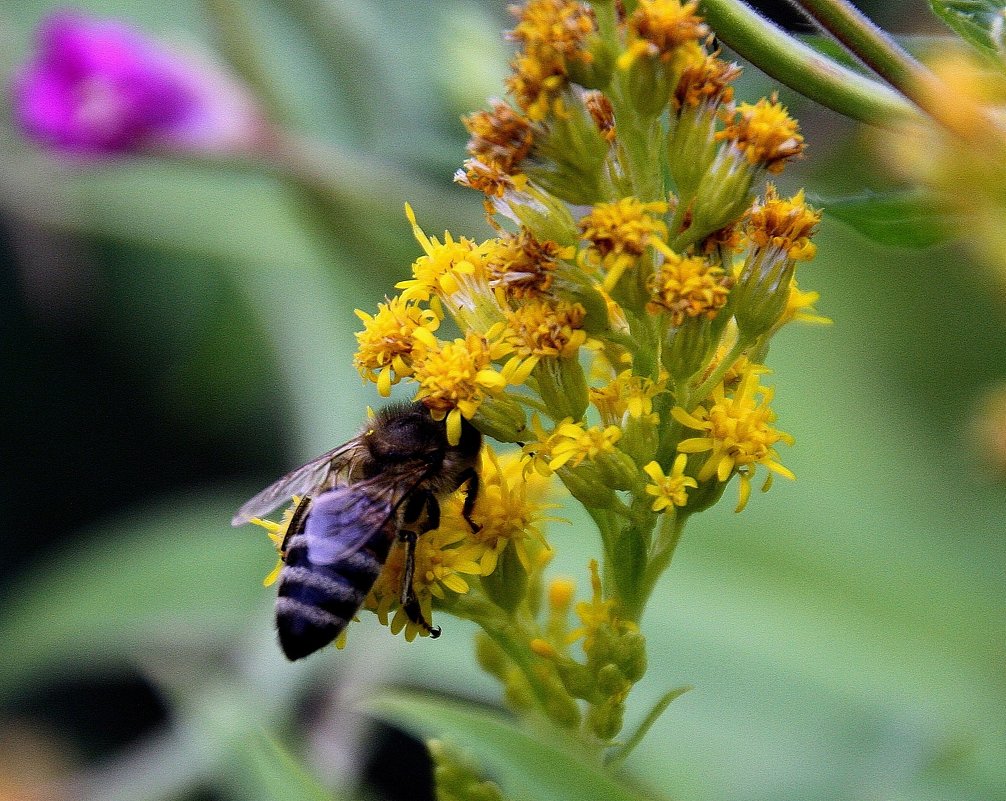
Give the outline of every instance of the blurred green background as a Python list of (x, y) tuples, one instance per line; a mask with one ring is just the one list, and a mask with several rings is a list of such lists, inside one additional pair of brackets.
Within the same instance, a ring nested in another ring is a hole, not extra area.
[[(467, 138), (458, 117), (501, 92), (509, 51), (499, 32), (510, 25), (503, 2), (362, 3), (346, 0), (109, 2), (86, 3), (94, 14), (127, 18), (157, 36), (224, 56), (236, 31), (254, 41), (274, 104), (291, 127), (332, 146), (340, 183), (337, 201), (320, 208), (275, 175), (252, 169), (129, 159), (84, 168), (45, 158), (12, 133), (6, 103), (0, 130), (0, 252), (3, 312), (3, 569), (0, 591), (0, 799), (250, 799), (343, 797), (426, 798), (427, 767), (415, 745), (360, 718), (355, 702), (385, 683), (417, 685), (496, 702), (497, 689), (474, 665), (470, 627), (448, 619), (443, 639), (405, 644), (367, 618), (351, 628), (348, 648), (289, 666), (273, 643), (270, 591), (260, 586), (275, 557), (262, 532), (227, 525), (235, 506), (292, 465), (350, 437), (376, 395), (351, 368), (357, 308), (373, 309), (418, 253), (401, 209), (410, 200), (426, 230), (488, 236), (478, 196), (450, 184)], [(826, 216), (815, 261), (801, 270), (801, 288), (819, 289), (831, 327), (791, 327), (778, 338), (771, 357), (780, 426), (798, 439), (782, 460), (798, 474), (734, 516), (728, 504), (695, 520), (644, 621), (652, 665), (636, 694), (629, 728), (671, 686), (696, 687), (672, 705), (629, 761), (634, 776), (682, 801), (992, 801), (1006, 797), (1004, 476), (986, 468), (971, 434), (983, 394), (1006, 381), (1003, 281), (951, 244), (926, 251), (880, 248)], [(805, 128), (810, 156), (782, 182), (824, 198), (886, 185), (853, 126), (784, 92)], [(27, 53), (32, 29), (46, 9), (26, 0), (6, 0), (0, 10), (0, 70), (5, 77)], [(572, 526), (554, 525), (555, 571), (586, 581), (585, 563), (598, 547), (589, 524), (569, 509)], [(860, 5), (898, 32), (932, 32), (923, 2)], [(750, 69), (737, 95), (751, 101), (773, 85)]]

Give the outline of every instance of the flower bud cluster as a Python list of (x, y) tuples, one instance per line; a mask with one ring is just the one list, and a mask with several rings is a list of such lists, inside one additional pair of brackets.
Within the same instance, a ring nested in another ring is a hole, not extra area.
[[(794, 439), (776, 427), (772, 388), (763, 385), (770, 339), (782, 326), (796, 320), (822, 322), (813, 309), (817, 294), (796, 289), (796, 265), (813, 257), (819, 212), (807, 206), (802, 191), (786, 199), (763, 179), (777, 174), (805, 148), (797, 123), (776, 97), (736, 103), (732, 84), (741, 68), (720, 58), (694, 0), (639, 0), (626, 15), (616, 3), (531, 0), (517, 8), (509, 96), (466, 118), (470, 155), (455, 180), (481, 193), (494, 236), (484, 240), (426, 234), (410, 207), (406, 210), (421, 251), (399, 293), (362, 318), (356, 367), (384, 395), (405, 381), (457, 443), (463, 419), (518, 453), (505, 470), (489, 455), (484, 469), (500, 489), (491, 502), (481, 499), (475, 519), (487, 521), (495, 504), (506, 513), (505, 537), (456, 528), (457, 540), (435, 531), (425, 535), (456, 578), (433, 580), (430, 595), (442, 607), (480, 622), (488, 636), (479, 646), (481, 664), (501, 681), (514, 707), (537, 712), (595, 742), (610, 743), (621, 728), (625, 697), (646, 668), (645, 643), (636, 622), (689, 517), (713, 505), (735, 477), (742, 509), (757, 475), (793, 478), (777, 450)], [(592, 565), (591, 600), (574, 603), (570, 584), (554, 584), (543, 594), (547, 544), (533, 523), (546, 506), (519, 488), (554, 476), (586, 510), (599, 529), (604, 560)], [(479, 575), (477, 590), (457, 575)], [(456, 604), (435, 586), (463, 597)], [(378, 616), (391, 613), (378, 598)]]

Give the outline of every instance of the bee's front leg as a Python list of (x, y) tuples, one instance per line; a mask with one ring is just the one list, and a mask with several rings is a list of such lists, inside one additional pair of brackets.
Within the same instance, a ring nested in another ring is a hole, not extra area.
[[(440, 523), (440, 504), (432, 493), (424, 492), (417, 494), (410, 498), (403, 513), (403, 526), (397, 535), (406, 547), (400, 603), (410, 621), (414, 622), (428, 632), (431, 638), (438, 638), (441, 633), (440, 627), (433, 626), (424, 618), (414, 587), (415, 558), (416, 542), (419, 535), (439, 527)], [(425, 521), (421, 524), (419, 532), (403, 527), (416, 522), (425, 506), (427, 512)]]

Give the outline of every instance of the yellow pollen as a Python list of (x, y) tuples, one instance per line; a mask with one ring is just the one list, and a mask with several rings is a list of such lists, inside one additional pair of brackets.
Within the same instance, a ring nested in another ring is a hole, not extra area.
[(732, 281), (722, 268), (711, 264), (700, 257), (681, 257), (668, 250), (663, 263), (649, 281), (651, 298), (646, 307), (650, 313), (669, 312), (672, 326), (681, 326), (687, 317), (705, 316), (711, 320), (726, 303)]
[(755, 205), (749, 214), (746, 233), (749, 239), (758, 247), (774, 247), (783, 251), (793, 260), (810, 260), (816, 252), (816, 247), (810, 240), (821, 218), (821, 212), (808, 207), (804, 201), (804, 190), (787, 200), (779, 198), (774, 185), (767, 184), (764, 202)]

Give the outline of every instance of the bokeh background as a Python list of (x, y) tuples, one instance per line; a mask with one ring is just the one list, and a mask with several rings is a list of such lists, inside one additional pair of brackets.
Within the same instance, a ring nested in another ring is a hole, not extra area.
[[(3, 569), (0, 573), (0, 799), (219, 800), (320, 797), (428, 798), (428, 767), (417, 743), (360, 715), (355, 701), (385, 682), (414, 685), (496, 702), (496, 686), (475, 667), (469, 626), (447, 619), (443, 638), (406, 644), (367, 618), (351, 629), (349, 647), (289, 666), (273, 643), (270, 591), (260, 586), (276, 555), (261, 531), (227, 525), (235, 506), (290, 467), (350, 437), (377, 395), (351, 368), (357, 308), (372, 309), (419, 253), (401, 209), (410, 200), (426, 230), (489, 236), (478, 196), (450, 184), (467, 138), (458, 118), (500, 92), (509, 52), (500, 32), (510, 25), (503, 2), (112, 0), (81, 4), (91, 13), (124, 18), (163, 38), (224, 58), (235, 29), (250, 36), (273, 100), (287, 124), (327, 145), (340, 190), (323, 209), (267, 169), (148, 159), (67, 165), (40, 153), (11, 130), (6, 88), (0, 119), (0, 336)], [(1005, 471), (989, 454), (991, 431), (978, 423), (988, 394), (1006, 383), (1005, 275), (973, 263), (953, 241), (925, 250), (881, 246), (825, 216), (816, 260), (802, 271), (801, 288), (817, 289), (833, 327), (787, 327), (771, 353), (780, 426), (798, 439), (782, 458), (797, 474), (735, 516), (726, 505), (694, 521), (644, 620), (652, 666), (637, 690), (629, 726), (669, 687), (694, 684), (664, 715), (628, 763), (640, 780), (687, 801), (991, 801), (1006, 798)], [(809, 158), (783, 177), (784, 189), (805, 185), (818, 202), (890, 183), (856, 126), (783, 91), (808, 136)], [(46, 7), (34, 0), (5, 0), (0, 10), (0, 72), (6, 85)], [(572, 526), (554, 525), (555, 571), (585, 580), (585, 562), (598, 546), (588, 523), (569, 510)], [(896, 33), (938, 33), (922, 2), (858, 4)], [(751, 69), (737, 93), (748, 100), (772, 90), (772, 83)]]

